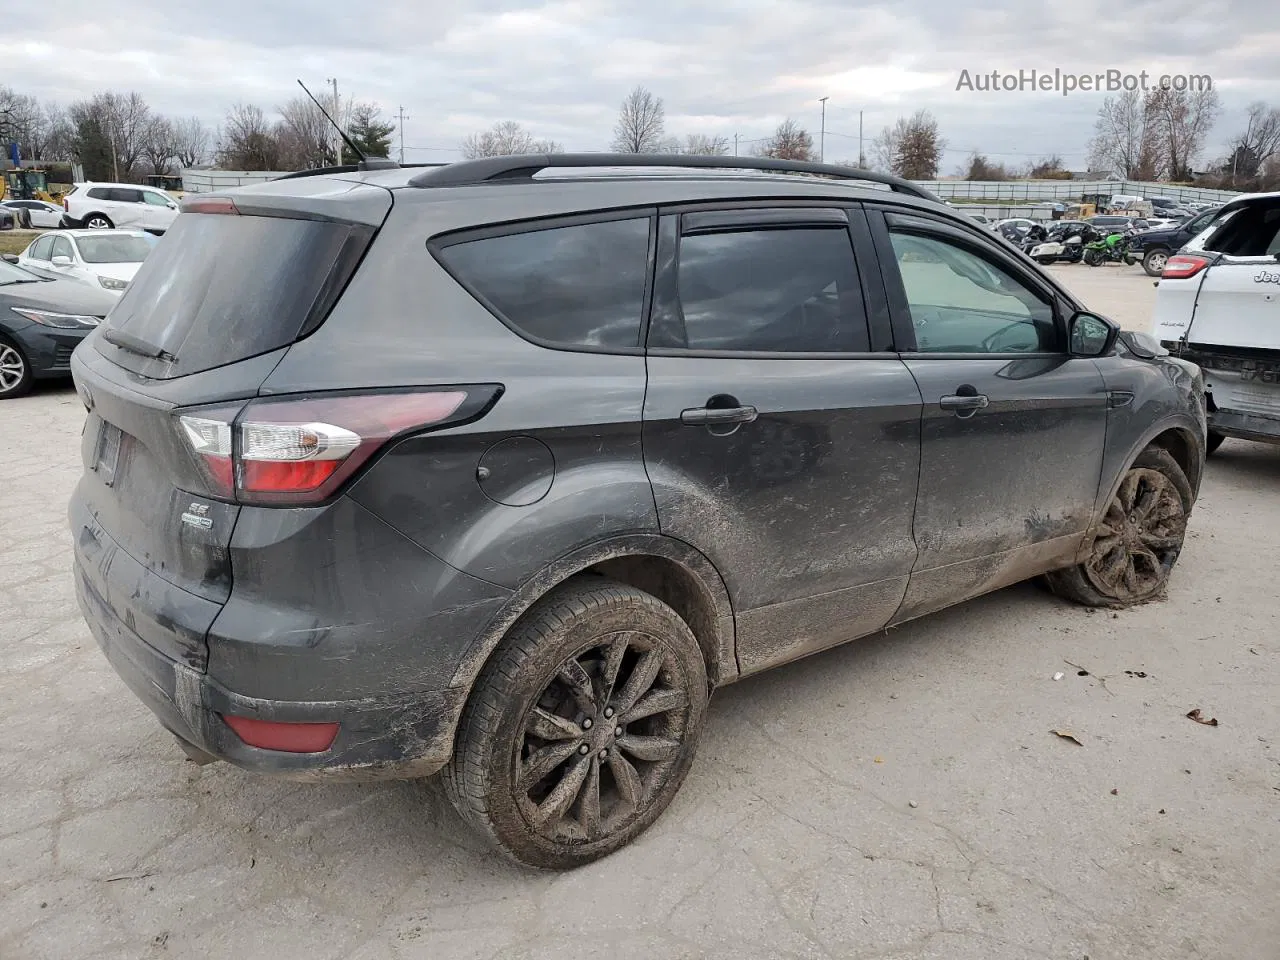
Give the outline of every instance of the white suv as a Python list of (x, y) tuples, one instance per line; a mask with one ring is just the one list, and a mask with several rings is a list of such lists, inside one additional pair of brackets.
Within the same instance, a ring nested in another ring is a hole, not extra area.
[(1153, 332), (1171, 352), (1197, 363), (1205, 373), (1208, 411), (1208, 449), (1211, 453), (1228, 436), (1280, 444), (1280, 192), (1239, 196), (1225, 205), (1211, 224), (1167, 260), (1158, 287)]
[(92, 229), (109, 229), (115, 227), (142, 229), (162, 234), (178, 215), (178, 204), (172, 197), (158, 189), (132, 184), (110, 183), (79, 183), (64, 197), (63, 202), (68, 218), (73, 224)]

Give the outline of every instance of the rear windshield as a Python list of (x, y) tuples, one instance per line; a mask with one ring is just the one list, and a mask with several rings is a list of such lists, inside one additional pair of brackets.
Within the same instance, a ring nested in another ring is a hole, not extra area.
[(140, 236), (101, 236), (97, 237), (79, 237), (77, 242), (83, 261), (91, 263), (130, 263), (141, 262), (146, 259), (154, 244)]
[(1280, 203), (1272, 202), (1251, 205), (1239, 210), (1236, 215), (1220, 225), (1203, 243), (1204, 250), (1240, 257), (1269, 257), (1280, 253)]
[[(372, 236), (372, 228), (323, 221), (191, 213), (180, 215), (146, 260), (108, 319), (104, 335), (108, 342), (114, 330), (128, 349), (101, 342), (99, 348), (124, 367), (150, 377), (165, 379), (195, 373), (251, 357), (289, 344), (320, 323)], [(160, 358), (142, 356), (139, 351), (165, 354)]]

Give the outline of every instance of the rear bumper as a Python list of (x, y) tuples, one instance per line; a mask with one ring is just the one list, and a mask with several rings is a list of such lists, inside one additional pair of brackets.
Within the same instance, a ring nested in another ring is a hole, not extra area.
[(1219, 409), (1208, 412), (1207, 421), (1209, 430), (1229, 437), (1272, 443), (1280, 443), (1280, 419), (1228, 410)]
[[(340, 701), (286, 701), (249, 697), (230, 691), (194, 668), (165, 656), (136, 635), (105, 603), (78, 561), (74, 572), (79, 603), (97, 643), (116, 672), (170, 732), (202, 752), (249, 770), (306, 779), (369, 779), (421, 777), (435, 773), (450, 759), (454, 731), (465, 702), (465, 691), (457, 689)], [(222, 718), (226, 714), (286, 722), (339, 722), (339, 731), (331, 747), (323, 753), (298, 754), (255, 748), (244, 743)]]

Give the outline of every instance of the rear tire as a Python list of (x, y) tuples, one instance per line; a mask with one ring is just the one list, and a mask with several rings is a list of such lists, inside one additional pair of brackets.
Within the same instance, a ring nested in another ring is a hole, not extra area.
[(1206, 456), (1212, 455), (1222, 444), (1227, 437), (1223, 434), (1211, 430), (1207, 432), (1206, 443)]
[(0, 336), (0, 400), (13, 399), (24, 395), (31, 390), (34, 379), (29, 362), (18, 345), (4, 336)]
[(91, 213), (83, 219), (82, 224), (85, 229), (113, 229), (113, 222), (106, 215), (98, 213)]
[(461, 720), (454, 755), (444, 772), (445, 790), (459, 813), (510, 858), (535, 868), (566, 869), (592, 862), (626, 845), (656, 821), (678, 790), (692, 762), (709, 700), (704, 657), (689, 627), (670, 607), (651, 595), (602, 577), (577, 580), (543, 599), (505, 638), (476, 682)]
[(1155, 599), (1163, 592), (1183, 545), (1187, 521), (1195, 499), (1189, 482), (1174, 458), (1165, 450), (1154, 446), (1146, 448), (1131, 465), (1102, 517), (1092, 530), (1087, 559), (1081, 564), (1046, 574), (1045, 580), (1054, 593), (1087, 606), (1122, 608)]

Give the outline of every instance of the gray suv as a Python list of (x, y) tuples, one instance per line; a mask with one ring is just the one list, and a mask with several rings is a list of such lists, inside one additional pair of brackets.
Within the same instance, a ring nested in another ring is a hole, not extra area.
[(764, 159), (562, 155), (489, 159), (418, 170), (371, 163), (192, 199), (106, 321), (73, 355), (74, 378), (85, 406), (84, 473), (70, 506), (79, 603), (109, 662), (194, 758), (307, 779), (423, 777), (440, 771), (459, 812), (513, 858), (538, 867), (569, 868), (616, 850), (655, 822), (688, 773), (714, 688), (1039, 574), (1061, 595), (1091, 605), (1130, 605), (1161, 593), (1180, 550), (1205, 460), (1204, 382), (1197, 367), (1091, 313), (1001, 238), (902, 179), (844, 168)]

